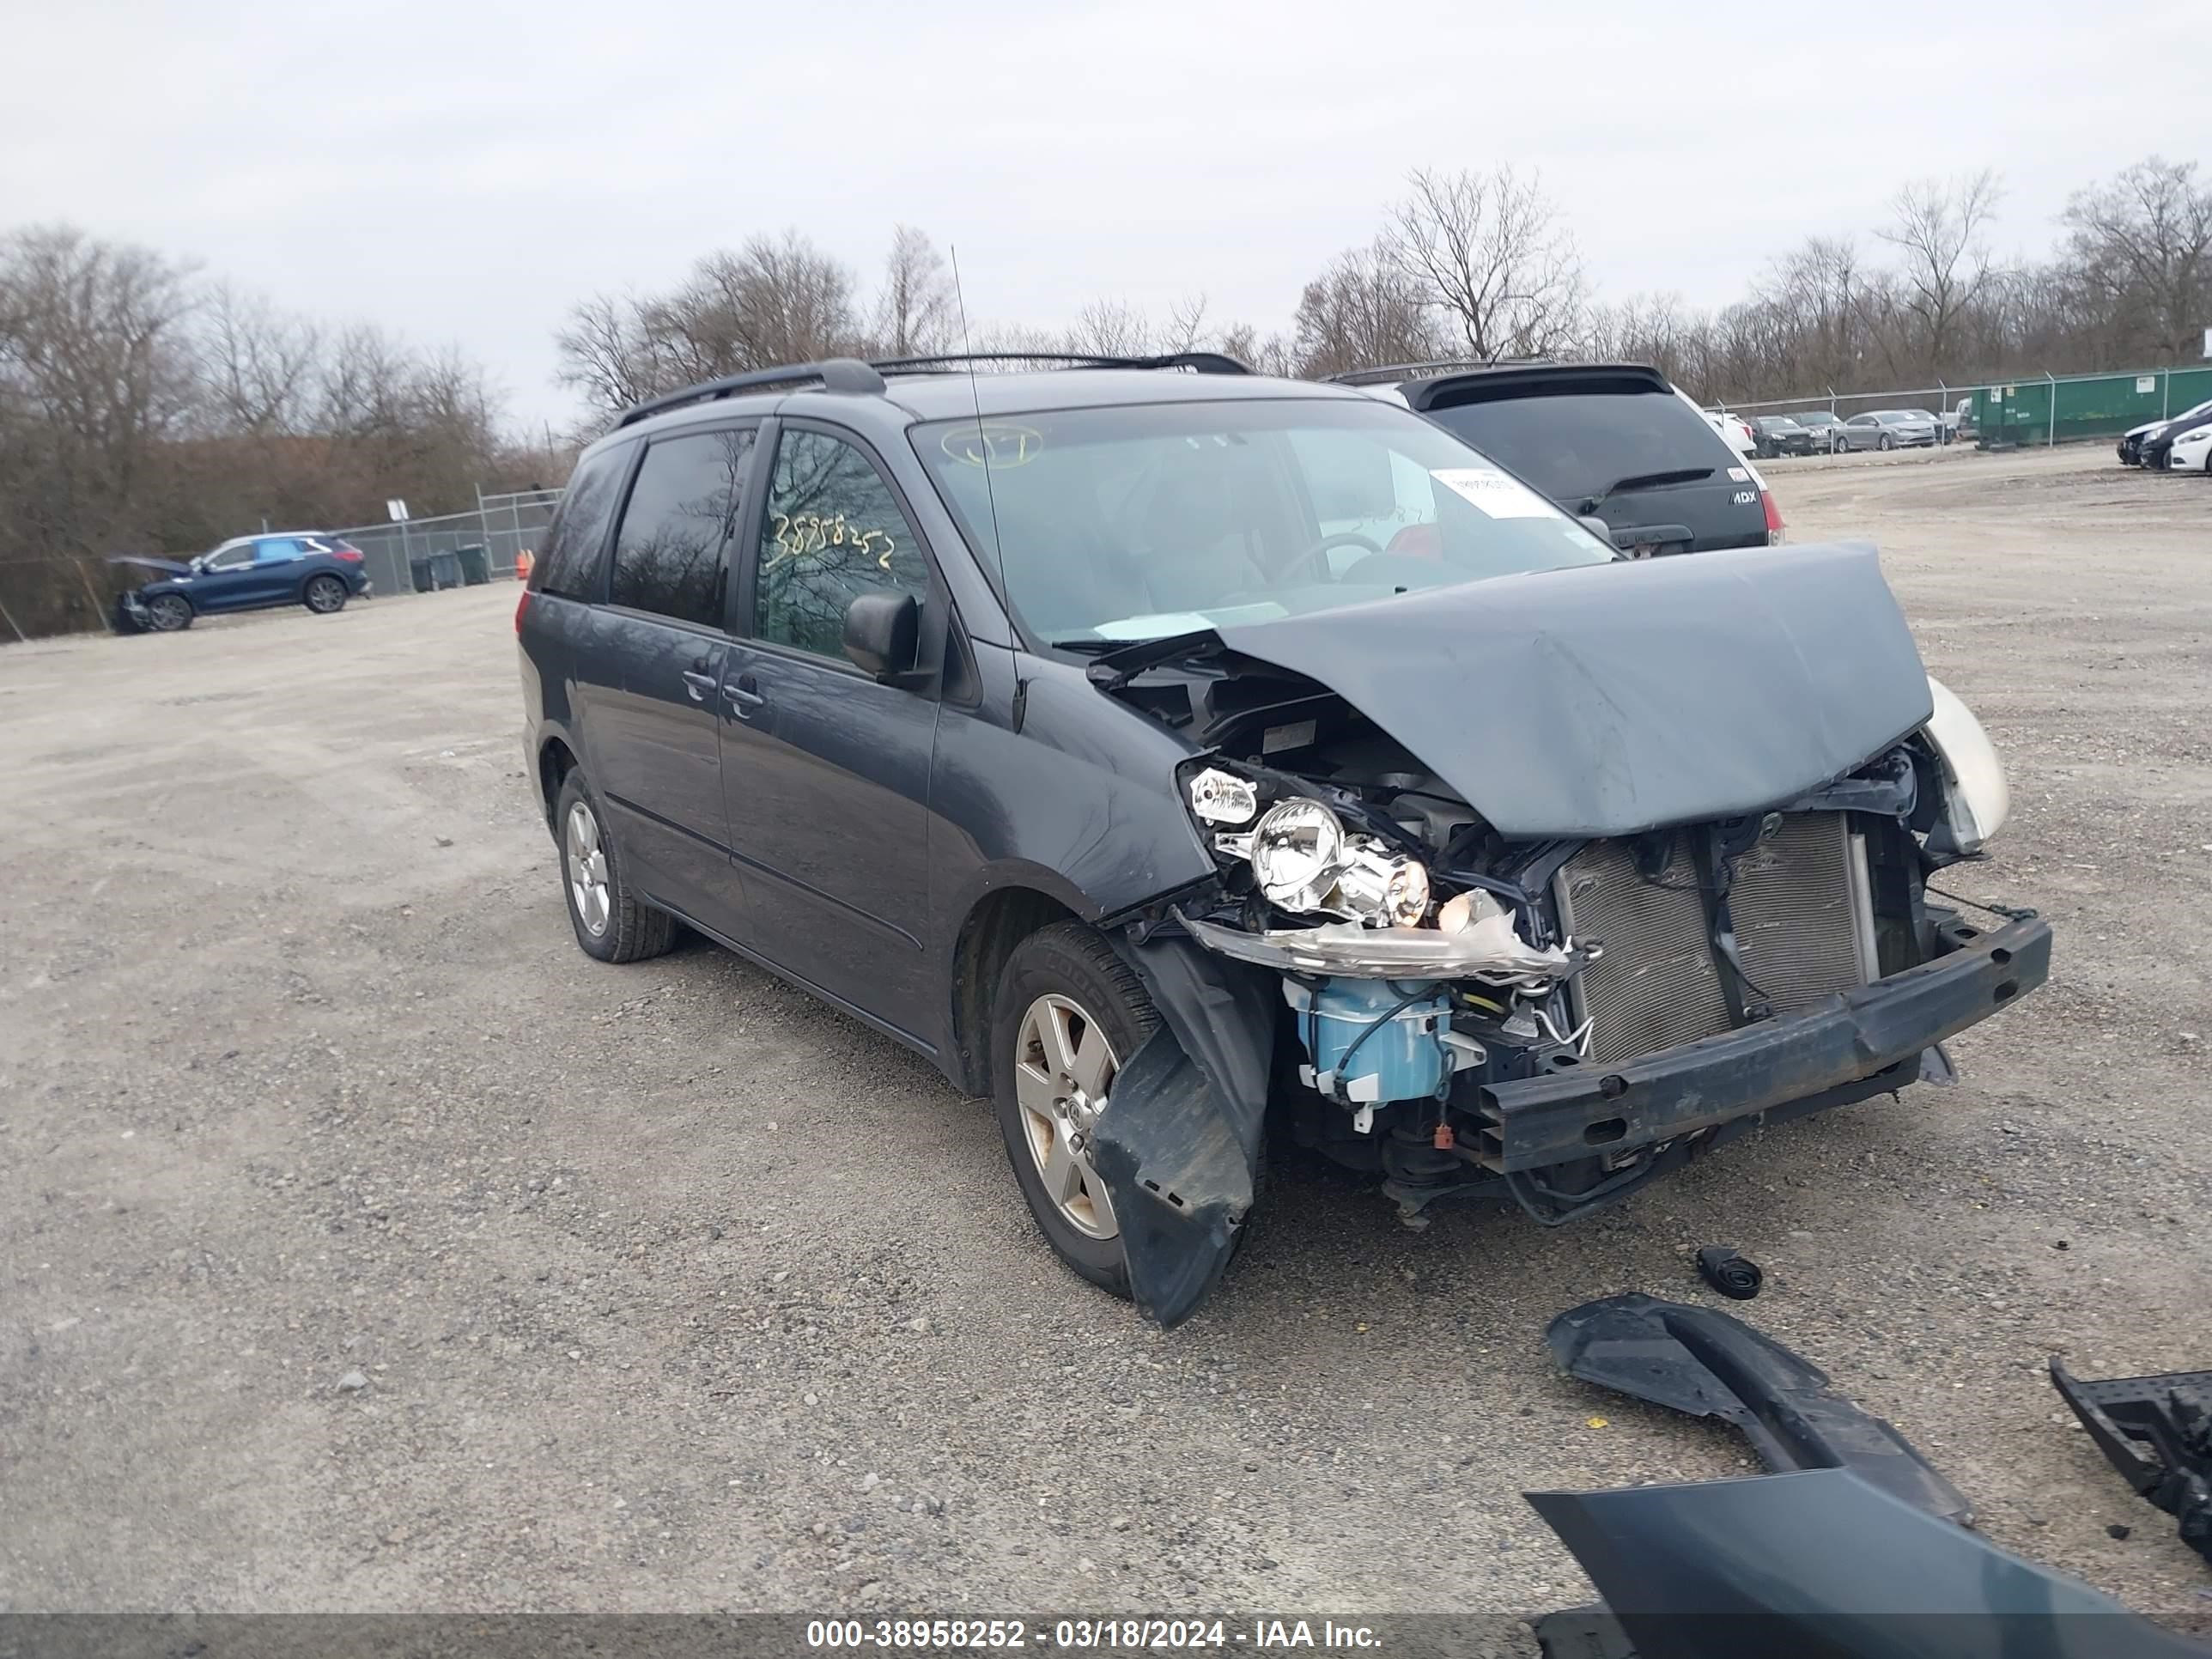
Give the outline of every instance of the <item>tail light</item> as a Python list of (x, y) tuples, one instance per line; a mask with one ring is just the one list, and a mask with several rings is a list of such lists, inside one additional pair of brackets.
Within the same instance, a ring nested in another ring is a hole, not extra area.
[(521, 633), (525, 617), (533, 596), (532, 590), (526, 588), (520, 593), (514, 616), (514, 627), (518, 636)]
[(1784, 525), (1771, 491), (1763, 489), (1760, 492), (1760, 499), (1767, 530), (1769, 544), (1780, 544), (1784, 539)]
[(361, 550), (349, 546), (333, 550), (336, 557), (349, 563), (362, 563), (364, 560), (364, 555)]

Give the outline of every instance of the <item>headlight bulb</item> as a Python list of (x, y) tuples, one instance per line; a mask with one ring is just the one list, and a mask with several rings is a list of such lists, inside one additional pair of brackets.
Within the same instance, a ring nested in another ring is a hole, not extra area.
[(1426, 872), (1420, 864), (1407, 858), (1399, 860), (1386, 883), (1384, 892), (1384, 915), (1389, 924), (1401, 927), (1418, 926), (1426, 912), (1430, 897), (1430, 886)]
[(1252, 782), (1218, 769), (1207, 767), (1188, 781), (1188, 790), (1194, 815), (1207, 823), (1226, 825), (1248, 823), (1258, 811), (1258, 795)]
[(1250, 862), (1261, 893), (1272, 902), (1295, 912), (1319, 910), (1335, 886), (1344, 852), (1344, 831), (1334, 814), (1323, 804), (1308, 798), (1296, 797), (1279, 802), (1261, 817), (1253, 832)]

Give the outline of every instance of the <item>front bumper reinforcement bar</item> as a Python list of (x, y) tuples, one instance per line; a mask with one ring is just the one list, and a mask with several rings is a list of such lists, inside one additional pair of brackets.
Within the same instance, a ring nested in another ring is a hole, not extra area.
[(1626, 1152), (1763, 1114), (1780, 1119), (1895, 1090), (1913, 1080), (1921, 1053), (2035, 989), (2047, 978), (2051, 939), (2048, 923), (2028, 916), (1975, 938), (1970, 944), (1930, 962), (1821, 1001), (1801, 1012), (1627, 1061), (1561, 1065), (1536, 1077), (1486, 1085), (1477, 1091), (1476, 1110), (1486, 1120), (1477, 1152), (1483, 1165), (1504, 1172), (1541, 1169), (1577, 1158)]

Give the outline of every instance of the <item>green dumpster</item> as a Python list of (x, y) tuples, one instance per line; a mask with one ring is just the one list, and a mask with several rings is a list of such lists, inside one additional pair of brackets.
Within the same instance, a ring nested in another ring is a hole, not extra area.
[(423, 593), (461, 585), (462, 577), (460, 562), (453, 551), (411, 555), (410, 561), (410, 574), (415, 592)]

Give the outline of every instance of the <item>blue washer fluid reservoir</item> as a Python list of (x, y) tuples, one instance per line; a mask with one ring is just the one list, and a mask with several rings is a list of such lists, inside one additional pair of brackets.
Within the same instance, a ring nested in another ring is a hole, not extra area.
[(1328, 1097), (1367, 1105), (1440, 1097), (1450, 1072), (1463, 1063), (1449, 1040), (1449, 1000), (1437, 983), (1339, 977), (1323, 980), (1312, 988), (1285, 977), (1283, 989), (1311, 1065), (1306, 1081)]

